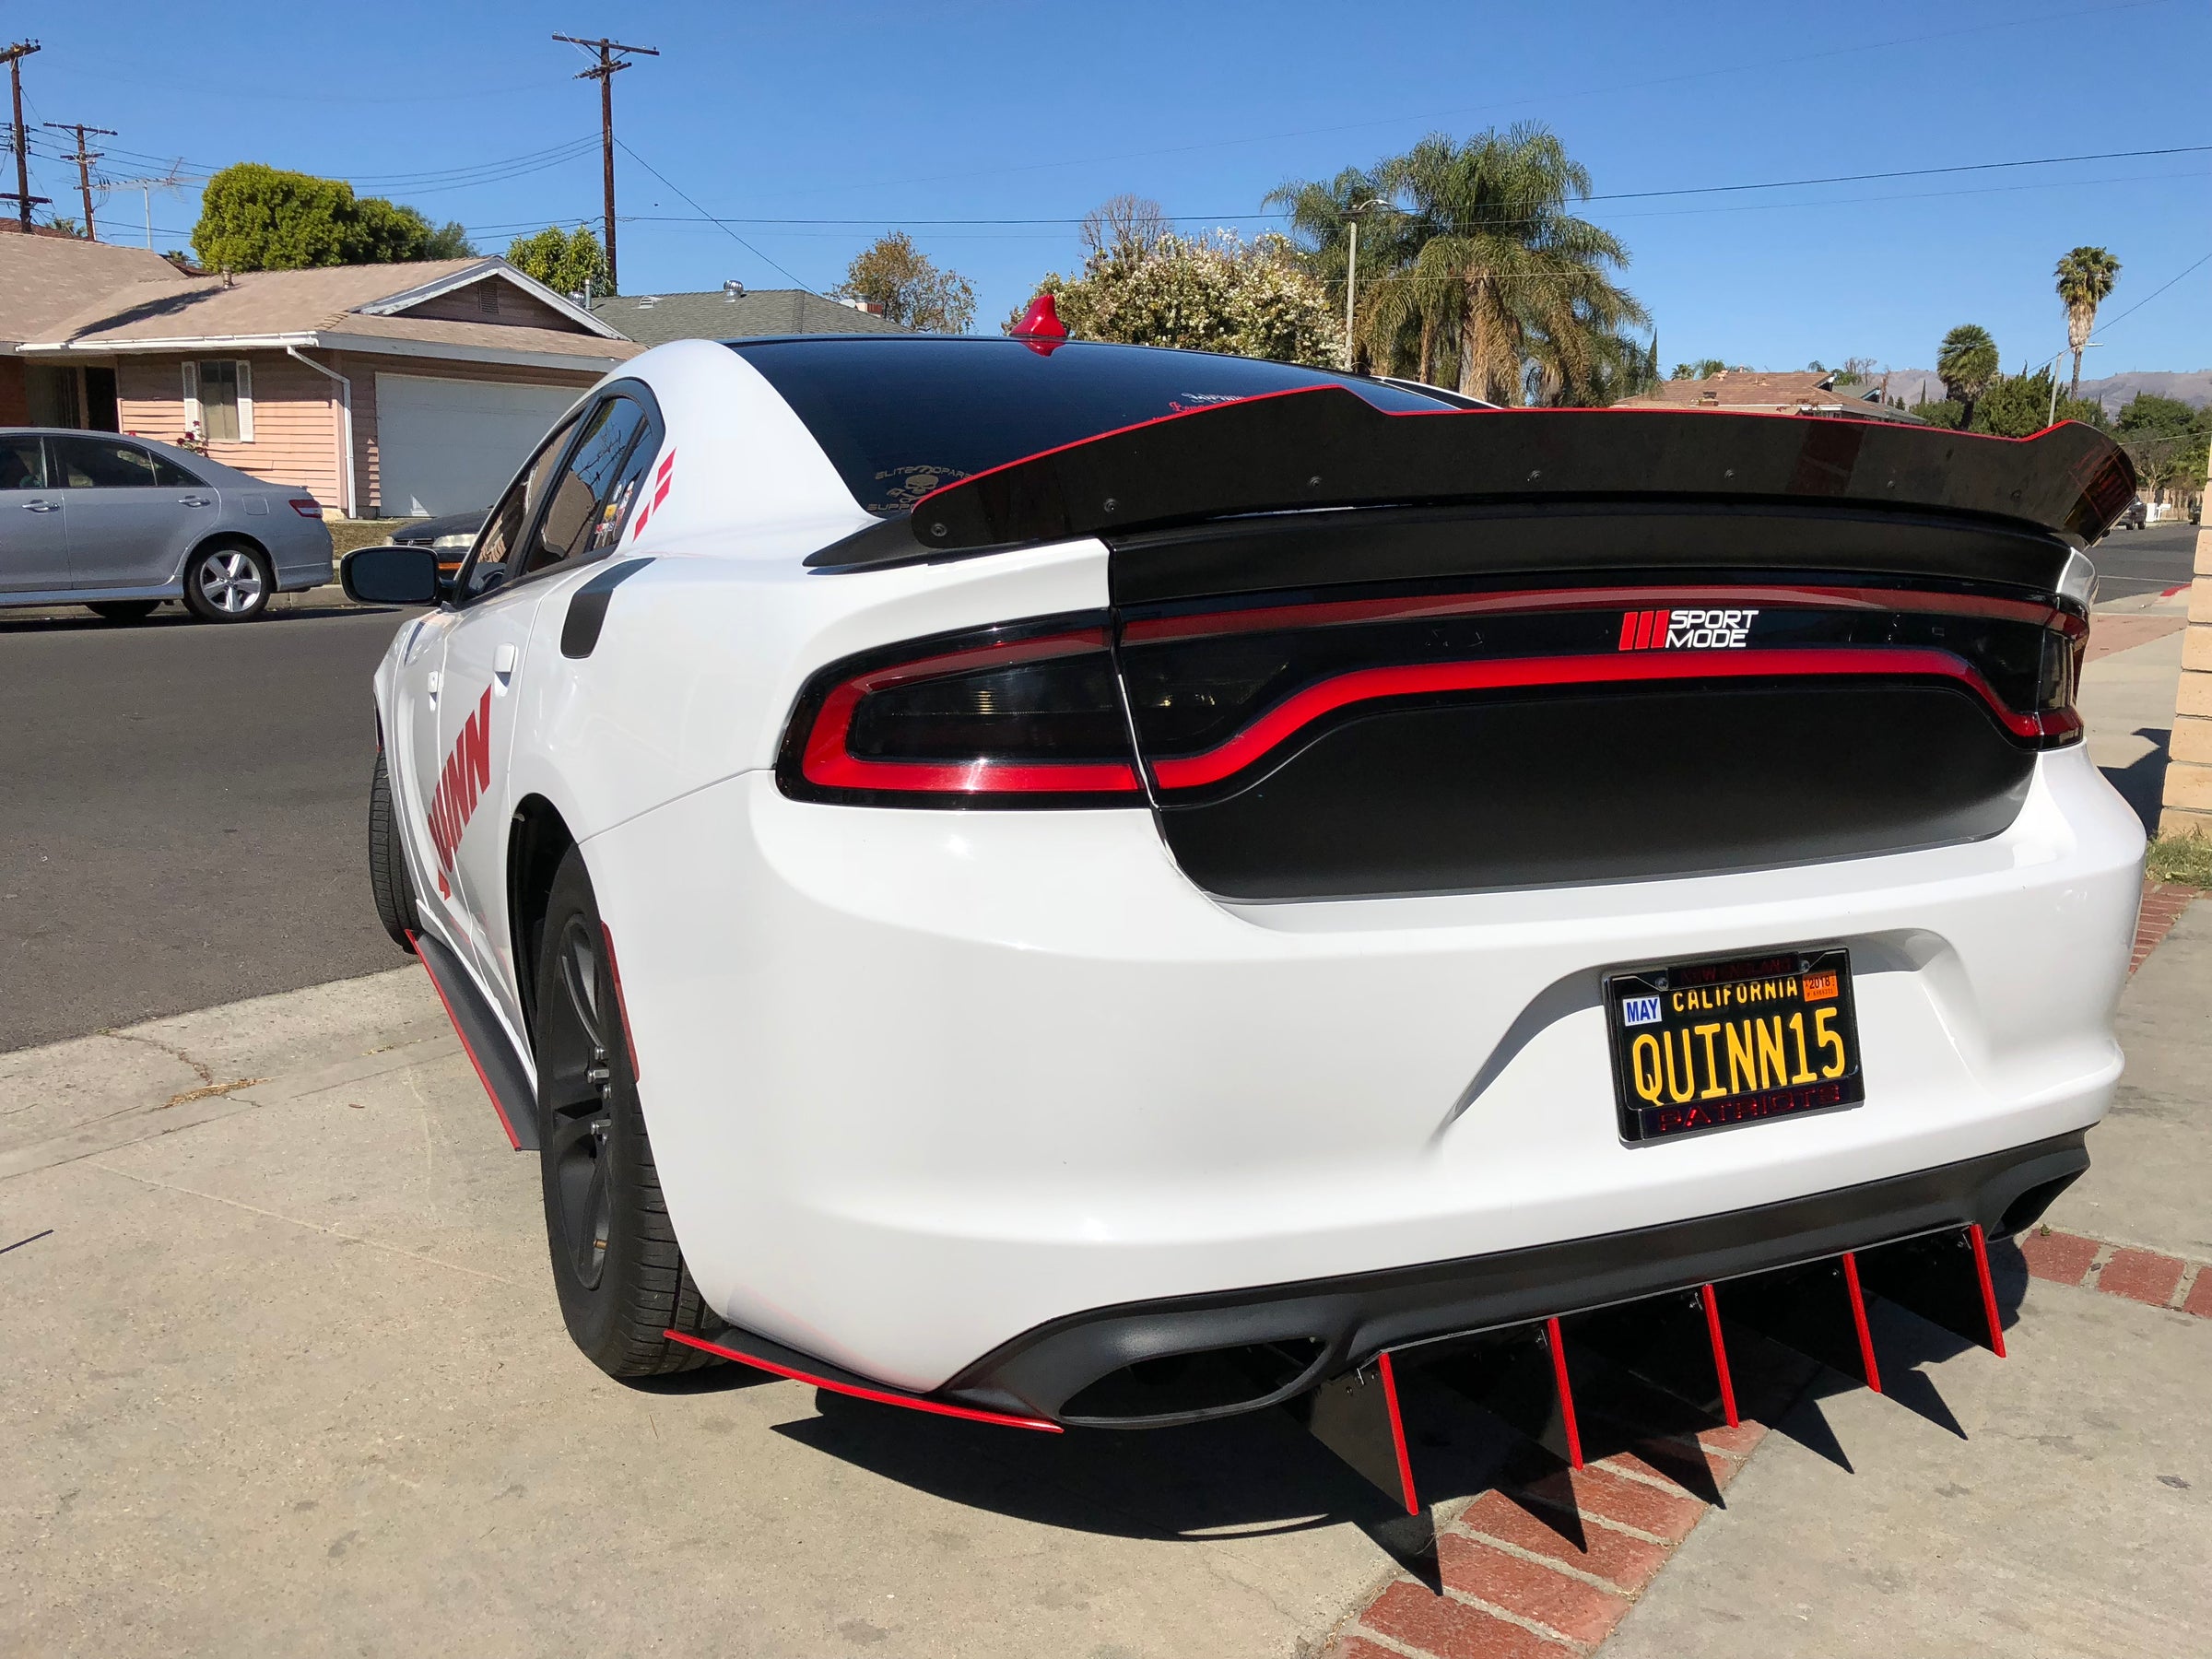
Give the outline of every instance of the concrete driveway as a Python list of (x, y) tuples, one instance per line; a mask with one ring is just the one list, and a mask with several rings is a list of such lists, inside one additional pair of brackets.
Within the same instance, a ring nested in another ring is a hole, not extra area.
[(11, 1655), (361, 1654), (1076, 1655), (1287, 1655), (1311, 1651), (1390, 1567), (1352, 1519), (1381, 1516), (1377, 1497), (1288, 1422), (1267, 1414), (1202, 1430), (1054, 1437), (924, 1418), (726, 1367), (646, 1389), (611, 1383), (574, 1353), (562, 1331), (545, 1257), (535, 1159), (510, 1151), (419, 969), (410, 968), (0, 1057), (0, 1383), (9, 1431), (0, 1438), (0, 1652)]

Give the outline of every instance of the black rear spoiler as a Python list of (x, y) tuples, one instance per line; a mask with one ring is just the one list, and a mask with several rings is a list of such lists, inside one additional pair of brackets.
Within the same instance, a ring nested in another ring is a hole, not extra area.
[(2090, 427), (2065, 421), (2024, 441), (1988, 437), (1888, 421), (1677, 410), (1494, 410), (1389, 414), (1342, 386), (1319, 385), (1171, 416), (1034, 454), (948, 485), (923, 498), (908, 514), (866, 528), (813, 554), (805, 562), (817, 570), (859, 570), (1244, 515), (1334, 508), (1501, 502), (1536, 498), (1796, 501), (1961, 513), (2033, 527), (2080, 547), (2100, 538), (2135, 495), (2135, 472), (2121, 448)]

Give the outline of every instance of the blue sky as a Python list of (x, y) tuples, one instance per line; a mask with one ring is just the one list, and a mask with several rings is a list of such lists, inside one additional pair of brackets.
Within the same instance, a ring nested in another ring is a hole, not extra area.
[[(101, 169), (115, 177), (253, 159), (334, 175), (469, 226), (490, 252), (519, 229), (599, 214), (597, 145), (485, 182), (429, 177), (596, 138), (597, 92), (555, 29), (662, 47), (616, 80), (618, 134), (668, 181), (618, 157), (625, 290), (834, 285), (850, 256), (882, 229), (902, 227), (979, 289), (979, 326), (995, 327), (1042, 272), (1080, 263), (1074, 225), (929, 225), (942, 219), (1072, 219), (1118, 190), (1151, 195), (1195, 227), (1265, 228), (1259, 199), (1274, 185), (1399, 151), (1421, 135), (1537, 120), (1554, 128), (1607, 195), (2212, 143), (2195, 79), (2212, 44), (2212, 12), (2198, 1), (1865, 0), (1855, 6), (1615, 4), (914, 5), (453, 4), (151, 6), (12, 6), (6, 27), (45, 46), (26, 66), (27, 124), (74, 120), (119, 130)], [(1711, 355), (1771, 369), (1866, 355), (1884, 367), (1928, 366), (1944, 330), (1970, 320), (1992, 328), (2009, 368), (2065, 346), (2051, 265), (2077, 242), (2104, 244), (2124, 262), (2109, 339), (2084, 372), (2212, 366), (2212, 261), (2124, 320), (2118, 316), (2212, 250), (2212, 149), (2191, 154), (1778, 190), (1594, 202), (1586, 210), (1630, 245), (1629, 284), (1653, 312), (1665, 362)], [(198, 207), (193, 190), (153, 200), (157, 245), (183, 246)], [(74, 170), (41, 159), (33, 188), (74, 213)], [(103, 231), (142, 235), (136, 192), (107, 197)], [(686, 194), (732, 228), (696, 221)]]

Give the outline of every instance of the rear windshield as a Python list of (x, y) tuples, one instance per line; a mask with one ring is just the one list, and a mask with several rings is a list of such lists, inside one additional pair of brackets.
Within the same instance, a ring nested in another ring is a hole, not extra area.
[(938, 487), (1039, 452), (1150, 419), (1267, 393), (1319, 384), (1343, 384), (1384, 411), (1434, 411), (1454, 406), (1407, 389), (1281, 363), (1230, 356), (1077, 342), (1041, 348), (1018, 340), (865, 336), (736, 342), (731, 347), (760, 371), (810, 429), (861, 504), (877, 515), (896, 515)]

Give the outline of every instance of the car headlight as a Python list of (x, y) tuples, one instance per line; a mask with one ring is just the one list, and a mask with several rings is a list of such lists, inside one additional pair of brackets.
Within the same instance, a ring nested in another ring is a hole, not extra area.
[(429, 545), (435, 551), (465, 551), (472, 546), (476, 538), (474, 532), (441, 535), (433, 539)]

